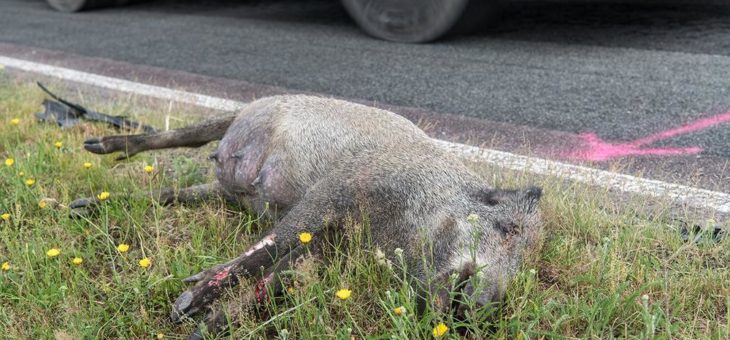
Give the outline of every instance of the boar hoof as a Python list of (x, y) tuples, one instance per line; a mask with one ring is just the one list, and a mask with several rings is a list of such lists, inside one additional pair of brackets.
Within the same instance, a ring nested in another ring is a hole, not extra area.
[(138, 150), (133, 138), (128, 138), (128, 136), (110, 136), (99, 139), (93, 138), (89, 139), (84, 142), (84, 148), (88, 151), (97, 154), (107, 154), (119, 151), (126, 151), (116, 158), (116, 160), (124, 160), (136, 154)]
[(103, 142), (99, 139), (95, 138), (94, 138), (84, 141), (84, 148), (88, 151), (97, 154), (104, 154), (108, 153), (108, 152), (105, 147)]
[(85, 217), (90, 216), (96, 211), (95, 207), (96, 208), (100, 202), (97, 198), (93, 197), (86, 198), (82, 198), (72, 201), (69, 205), (70, 210), (69, 216), (72, 218), (81, 218)]
[(188, 283), (195, 283), (201, 280), (206, 277), (206, 272), (208, 271), (202, 271), (198, 273), (183, 279), (182, 280), (183, 282)]
[(186, 278), (182, 279), (183, 282), (188, 283), (196, 283), (206, 278), (211, 277), (218, 273), (223, 267), (222, 265), (217, 265), (213, 267), (199, 272)]
[(97, 198), (91, 197), (86, 197), (88, 198), (83, 198), (77, 199), (73, 201), (68, 205), (72, 209), (86, 208), (91, 207), (98, 205), (99, 201)]
[(198, 311), (198, 307), (192, 306), (194, 294), (190, 291), (184, 291), (176, 300), (173, 305), (170, 317), (174, 323), (178, 323), (182, 321), (183, 317), (192, 315)]

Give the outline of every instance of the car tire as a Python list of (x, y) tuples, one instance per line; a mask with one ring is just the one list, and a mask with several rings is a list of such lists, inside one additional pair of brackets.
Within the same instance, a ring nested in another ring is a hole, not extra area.
[(47, 3), (53, 8), (59, 11), (64, 12), (77, 12), (91, 9), (123, 5), (133, 2), (132, 0), (46, 0)]
[(478, 26), (481, 20), (488, 17), (493, 11), (492, 1), (486, 0), (340, 0), (350, 15), (365, 32), (377, 38), (398, 42), (417, 43), (430, 42), (452, 32), (463, 33)]

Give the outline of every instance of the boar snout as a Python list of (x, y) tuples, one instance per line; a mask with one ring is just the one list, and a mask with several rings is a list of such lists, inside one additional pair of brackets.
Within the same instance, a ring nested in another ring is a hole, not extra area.
[(487, 279), (482, 272), (478, 274), (473, 275), (463, 282), (460, 292), (461, 297), (455, 307), (454, 313), (457, 318), (464, 320), (477, 311), (481, 311), (488, 312), (488, 307), (498, 305), (504, 298), (507, 282), (505, 277), (498, 275), (495, 277)]

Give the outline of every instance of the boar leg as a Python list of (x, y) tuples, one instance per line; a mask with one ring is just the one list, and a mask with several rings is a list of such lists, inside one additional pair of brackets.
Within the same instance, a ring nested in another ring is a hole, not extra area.
[(233, 201), (235, 199), (224, 192), (219, 182), (216, 181), (211, 183), (196, 185), (190, 187), (179, 189), (169, 188), (165, 188), (157, 191), (152, 194), (152, 197), (156, 198), (160, 204), (167, 205), (178, 203), (195, 203), (216, 198), (224, 198), (229, 201)]
[[(255, 310), (264, 305), (269, 299), (280, 295), (284, 289), (280, 274), (294, 267), (296, 260), (307, 252), (307, 247), (303, 245), (298, 245), (285, 256), (268, 268), (262, 271), (263, 275), (252, 289), (247, 290), (241, 302), (241, 306), (233, 307), (229, 309), (217, 308), (210, 311), (201, 325), (188, 339), (204, 339), (206, 335), (214, 335), (227, 332), (229, 326), (235, 326), (240, 324), (240, 318), (244, 317), (241, 312), (246, 310), (246, 308), (251, 308)], [(270, 292), (273, 296), (269, 296)]]
[[(194, 314), (220, 296), (224, 289), (238, 284), (240, 278), (250, 277), (259, 273), (260, 268), (269, 268), (281, 258), (285, 258), (291, 252), (298, 249), (301, 244), (299, 240), (299, 234), (305, 231), (313, 235), (313, 244), (321, 238), (325, 218), (332, 221), (336, 221), (336, 216), (327, 213), (334, 210), (328, 209), (329, 202), (322, 202), (332, 197), (318, 193), (312, 195), (308, 193), (299, 204), (295, 205), (280, 221), (276, 222), (272, 230), (264, 237), (237, 258), (194, 275), (182, 281), (196, 284), (180, 295), (174, 303), (171, 316), (174, 321), (179, 321), (181, 316)], [(347, 211), (344, 209), (336, 211)], [(307, 199), (311, 197), (316, 199)]]
[(107, 154), (117, 152), (123, 152), (116, 160), (123, 160), (143, 151), (157, 149), (181, 147), (200, 147), (212, 141), (221, 139), (236, 116), (234, 115), (223, 116), (212, 118), (190, 126), (178, 129), (150, 134), (126, 135), (115, 135), (89, 139), (84, 142), (84, 148), (88, 151), (98, 154)]
[(195, 282), (193, 286), (181, 294), (173, 304), (171, 319), (175, 322), (179, 322), (183, 316), (191, 316), (201, 310), (220, 296), (226, 288), (237, 285), (241, 278), (251, 277), (260, 273), (261, 268), (267, 268), (273, 265), (279, 259), (279, 255), (288, 256), (290, 249), (300, 251), (295, 243), (278, 237), (285, 234), (277, 234), (277, 227), (274, 230), (237, 258), (194, 275), (183, 280), (190, 283)]
[[(194, 203), (214, 198), (223, 198), (230, 202), (244, 204), (245, 197), (233, 197), (225, 193), (220, 184), (216, 181), (211, 183), (203, 184), (180, 189), (166, 188), (154, 191), (151, 193), (134, 195), (131, 197), (139, 199), (151, 196), (163, 205), (167, 205), (177, 203)], [(88, 197), (75, 200), (68, 205), (72, 210), (74, 215), (85, 215), (92, 209), (98, 206), (101, 201), (95, 197)], [(114, 195), (109, 199), (114, 199)]]

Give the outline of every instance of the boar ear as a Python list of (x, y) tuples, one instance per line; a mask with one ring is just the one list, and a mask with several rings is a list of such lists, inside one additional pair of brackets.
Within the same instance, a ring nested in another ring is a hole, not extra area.
[(541, 198), (542, 194), (542, 190), (540, 187), (532, 186), (526, 190), (525, 194), (527, 198), (536, 202)]

